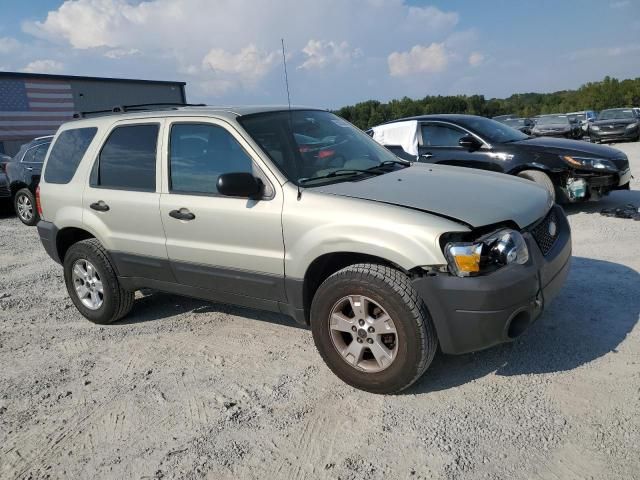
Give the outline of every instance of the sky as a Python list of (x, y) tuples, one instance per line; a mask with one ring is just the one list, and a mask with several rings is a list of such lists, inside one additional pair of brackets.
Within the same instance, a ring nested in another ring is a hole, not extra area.
[(513, 93), (544, 92), (575, 88), (589, 81), (597, 81), (608, 75), (619, 78), (640, 78), (640, 0), (483, 0), (137, 0), (0, 0), (0, 71), (11, 71), (186, 81), (188, 101), (220, 105), (237, 104), (286, 104), (281, 38), (285, 39), (291, 99), (294, 104), (333, 108), (370, 99), (385, 101), (406, 96), (418, 99), (427, 95), (482, 94), (488, 98), (509, 96)]

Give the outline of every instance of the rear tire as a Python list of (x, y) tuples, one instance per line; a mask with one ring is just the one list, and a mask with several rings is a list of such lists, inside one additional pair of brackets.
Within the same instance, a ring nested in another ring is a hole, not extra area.
[(24, 224), (28, 226), (35, 226), (40, 219), (37, 209), (35, 196), (33, 194), (28, 188), (22, 188), (14, 195), (14, 206), (15, 212), (19, 220)]
[(80, 313), (91, 322), (98, 324), (110, 324), (117, 321), (128, 314), (132, 308), (134, 301), (135, 293), (122, 289), (120, 285), (113, 267), (104, 248), (97, 239), (92, 238), (78, 242), (70, 247), (63, 260), (65, 282), (69, 296)]
[(524, 170), (517, 175), (520, 177), (529, 180), (533, 181), (546, 189), (550, 193), (552, 198), (555, 203), (556, 197), (555, 187), (549, 176), (543, 172), (535, 170)]
[[(311, 309), (311, 325), (314, 341), (321, 356), (330, 369), (342, 380), (353, 387), (373, 393), (385, 394), (398, 392), (408, 387), (421, 377), (432, 361), (438, 346), (437, 335), (426, 306), (413, 287), (409, 278), (403, 273), (390, 267), (376, 264), (357, 264), (342, 269), (326, 279), (318, 289), (313, 299)], [(343, 305), (354, 315), (337, 313), (348, 320), (344, 330), (337, 332), (333, 320), (337, 305)], [(354, 351), (361, 351), (360, 360), (344, 352), (351, 349), (353, 343)], [(350, 310), (353, 305), (362, 307), (364, 315), (357, 312), (357, 308)], [(388, 350), (378, 349), (382, 343)], [(363, 299), (360, 304), (353, 299)], [(381, 354), (389, 354), (388, 358)]]

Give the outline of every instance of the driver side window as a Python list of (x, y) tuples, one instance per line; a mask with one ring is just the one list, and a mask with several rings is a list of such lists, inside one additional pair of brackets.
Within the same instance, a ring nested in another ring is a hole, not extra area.
[(169, 154), (170, 180), (170, 190), (174, 193), (188, 193), (218, 195), (217, 181), (220, 174), (241, 172), (254, 173), (251, 159), (241, 146), (229, 132), (223, 128), (212, 124), (178, 123), (171, 127)]
[(421, 127), (423, 146), (428, 147), (459, 147), (459, 139), (465, 136), (467, 133), (454, 127), (440, 124), (423, 124)]

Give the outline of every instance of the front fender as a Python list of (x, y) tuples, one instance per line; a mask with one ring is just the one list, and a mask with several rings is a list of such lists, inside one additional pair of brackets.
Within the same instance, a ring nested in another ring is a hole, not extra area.
[(451, 220), (417, 210), (371, 201), (317, 193), (306, 190), (298, 201), (295, 197), (295, 192), (286, 192), (283, 214), (283, 231), (285, 247), (285, 272), (288, 277), (302, 279), (307, 269), (315, 259), (325, 254), (350, 252), (375, 256), (393, 263), (408, 271), (416, 267), (431, 265), (444, 265), (446, 261), (439, 245), (439, 238), (444, 232), (469, 231), (467, 227)]

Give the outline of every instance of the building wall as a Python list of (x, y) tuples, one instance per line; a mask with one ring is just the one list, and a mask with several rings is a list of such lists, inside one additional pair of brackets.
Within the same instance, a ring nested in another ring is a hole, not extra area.
[[(8, 73), (4, 74), (0, 71), (0, 81), (4, 80), (11, 83), (12, 88), (0, 89), (0, 95), (12, 95), (16, 98), (15, 82), (32, 85), (36, 82), (66, 84), (65, 88), (70, 89), (73, 99), (73, 107), (69, 107), (67, 115), (72, 111), (79, 112), (84, 111), (107, 110), (115, 106), (154, 103), (175, 103), (179, 104), (185, 102), (184, 86), (180, 83), (158, 83), (139, 81), (100, 79), (91, 79), (82, 77), (38, 76), (24, 76)], [(15, 135), (3, 136), (0, 130), (0, 153), (14, 155), (19, 149), (21, 145), (40, 135), (53, 134), (64, 120), (59, 120), (59, 124), (55, 122), (47, 122), (47, 133), (38, 127), (39, 135)], [(0, 106), (5, 105), (5, 108), (0, 108), (0, 120), (2, 124), (11, 128), (14, 121), (17, 126), (24, 124), (17, 120), (25, 120), (15, 117), (16, 112), (4, 111), (9, 109), (16, 110), (15, 103), (6, 98), (0, 98)], [(33, 98), (29, 98), (27, 102), (33, 102)], [(24, 114), (17, 111), (17, 115)], [(26, 108), (23, 103), (22, 108)]]

